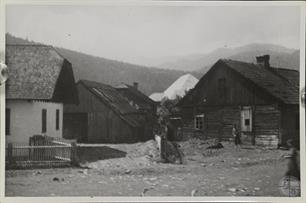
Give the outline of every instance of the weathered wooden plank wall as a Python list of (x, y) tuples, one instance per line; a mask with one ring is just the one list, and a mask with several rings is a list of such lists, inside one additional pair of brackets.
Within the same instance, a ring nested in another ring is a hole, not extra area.
[(255, 137), (255, 141), (256, 145), (262, 145), (274, 147), (277, 147), (278, 143), (279, 143), (280, 127), (281, 112), (280, 111), (276, 105), (262, 105), (260, 106), (256, 106), (254, 110), (255, 118), (254, 123)]
[[(248, 142), (251, 141), (252, 136), (255, 136), (255, 140), (256, 144), (261, 145), (271, 145), (272, 147), (276, 147), (279, 141), (280, 129), (280, 125), (281, 113), (277, 105), (258, 105), (252, 107), (253, 111), (253, 132), (244, 133)], [(199, 114), (204, 113), (204, 123), (203, 134), (207, 137), (226, 139), (232, 138), (232, 130), (233, 124), (235, 124), (239, 132), (241, 128), (241, 106), (210, 106), (212, 107), (207, 107), (203, 110), (197, 113)], [(190, 118), (189, 120), (185, 120), (184, 123), (185, 128), (194, 129), (194, 119)]]
[(111, 109), (108, 105), (101, 101), (94, 95), (87, 90), (83, 85), (79, 84), (78, 83), (78, 87), (80, 102), (78, 105), (64, 105), (64, 113), (76, 114), (81, 113), (87, 114), (88, 118), (88, 127), (87, 134), (88, 142), (108, 143), (129, 142), (135, 142), (139, 136), (138, 130), (130, 126)]
[(282, 112), (282, 117), (281, 124), (282, 128), (281, 135), (281, 142), (282, 144), (286, 144), (286, 141), (289, 139), (299, 140), (300, 130), (299, 131), (300, 127), (299, 122), (300, 122), (299, 115), (299, 109), (298, 105), (283, 105), (285, 106), (281, 106)]
[[(277, 146), (280, 136), (281, 131), (286, 131), (286, 135), (294, 132), (294, 124), (287, 123), (281, 120), (282, 116), (278, 105), (274, 105), (280, 102), (254, 84), (230, 69), (221, 65), (218, 65), (208, 72), (194, 90), (184, 98), (181, 104), (181, 114), (184, 122), (188, 124), (190, 128), (193, 128), (194, 115), (204, 113), (205, 117), (205, 122), (203, 132), (209, 137), (216, 137), (228, 138), (232, 137), (231, 132), (233, 123), (237, 125), (238, 130), (240, 130), (241, 124), (241, 113), (240, 108), (244, 106), (251, 106), (253, 110), (252, 118), (253, 124), (252, 132), (246, 132), (244, 133), (247, 138), (251, 138), (252, 142), (256, 141), (257, 144), (265, 144)], [(220, 97), (220, 92), (219, 81), (225, 79), (226, 86), (225, 99)], [(287, 110), (284, 114), (288, 118), (294, 118)]]
[[(201, 81), (191, 93), (186, 96), (183, 101), (182, 106), (203, 105), (220, 105), (222, 108), (222, 105), (251, 105), (273, 103), (273, 98), (253, 84), (249, 81), (243, 78), (239, 77), (237, 73), (233, 72), (231, 69), (221, 66), (216, 67), (205, 75), (205, 79)], [(225, 79), (225, 95), (220, 96), (219, 87), (219, 79)]]

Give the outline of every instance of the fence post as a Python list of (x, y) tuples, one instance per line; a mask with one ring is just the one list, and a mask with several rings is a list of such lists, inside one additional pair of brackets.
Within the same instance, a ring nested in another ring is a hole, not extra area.
[(11, 165), (13, 162), (13, 147), (12, 143), (8, 143), (8, 149), (7, 153), (8, 165)]
[[(31, 148), (29, 148), (29, 160), (32, 160), (33, 154), (33, 149)], [(33, 142), (33, 137), (29, 137), (29, 146), (33, 146), (34, 145)]]
[(77, 152), (77, 146), (75, 142), (72, 142), (71, 145), (71, 164), (74, 166), (79, 166), (79, 162)]

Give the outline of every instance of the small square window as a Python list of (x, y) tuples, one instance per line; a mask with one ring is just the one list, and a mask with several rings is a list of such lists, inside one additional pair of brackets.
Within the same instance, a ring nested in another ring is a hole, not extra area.
[(250, 124), (250, 119), (245, 119), (245, 126), (249, 126)]

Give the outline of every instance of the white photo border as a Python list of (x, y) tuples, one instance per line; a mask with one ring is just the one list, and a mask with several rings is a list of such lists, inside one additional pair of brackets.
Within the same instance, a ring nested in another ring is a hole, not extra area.
[[(306, 188), (305, 181), (305, 157), (305, 110), (300, 101), (300, 141), (301, 145), (300, 149), (301, 165), (301, 197), (108, 197), (104, 196), (100, 197), (5, 197), (5, 122), (5, 85), (0, 85), (0, 110), (1, 108), (0, 122), (0, 202), (14, 203), (19, 202), (27, 202), (31, 203), (38, 202), (118, 202), (287, 202), (306, 202), (305, 195)], [(301, 10), (300, 15), (300, 68), (300, 93), (305, 86), (305, 7), (306, 5), (304, 1), (122, 1), (118, 0), (114, 1), (87, 0), (0, 0), (0, 62), (4, 62), (5, 58), (5, 31), (6, 19), (5, 8), (9, 5), (74, 5), (83, 6), (87, 5), (112, 6), (238, 6), (236, 5), (245, 6), (299, 6)]]

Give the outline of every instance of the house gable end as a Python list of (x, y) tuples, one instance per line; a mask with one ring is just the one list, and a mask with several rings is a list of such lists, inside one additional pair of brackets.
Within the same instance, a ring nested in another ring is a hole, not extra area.
[[(102, 103), (118, 116), (121, 119), (125, 122), (130, 126), (132, 127), (136, 127), (139, 126), (138, 122), (133, 120), (134, 119), (130, 119), (130, 115), (129, 117), (128, 114), (122, 114), (112, 105), (100, 95), (90, 87), (86, 85), (83, 81), (79, 81), (78, 84), (78, 85), (82, 85), (85, 89), (93, 95), (94, 95), (97, 100)], [(119, 95), (119, 92), (118, 93)], [(81, 101), (81, 98), (80, 99)]]
[(77, 104), (78, 102), (78, 92), (75, 83), (75, 81), (71, 64), (65, 59), (64, 60), (61, 70), (57, 79), (55, 89), (52, 97), (52, 101), (63, 102), (63, 103), (72, 104)]
[[(274, 98), (251, 81), (241, 75), (229, 67), (220, 59), (218, 62), (214, 64), (208, 72), (203, 76), (199, 82), (181, 101), (178, 106), (203, 105), (238, 105), (267, 103), (271, 103), (275, 102), (275, 98)], [(219, 83), (224, 82), (224, 89), (220, 90)]]

